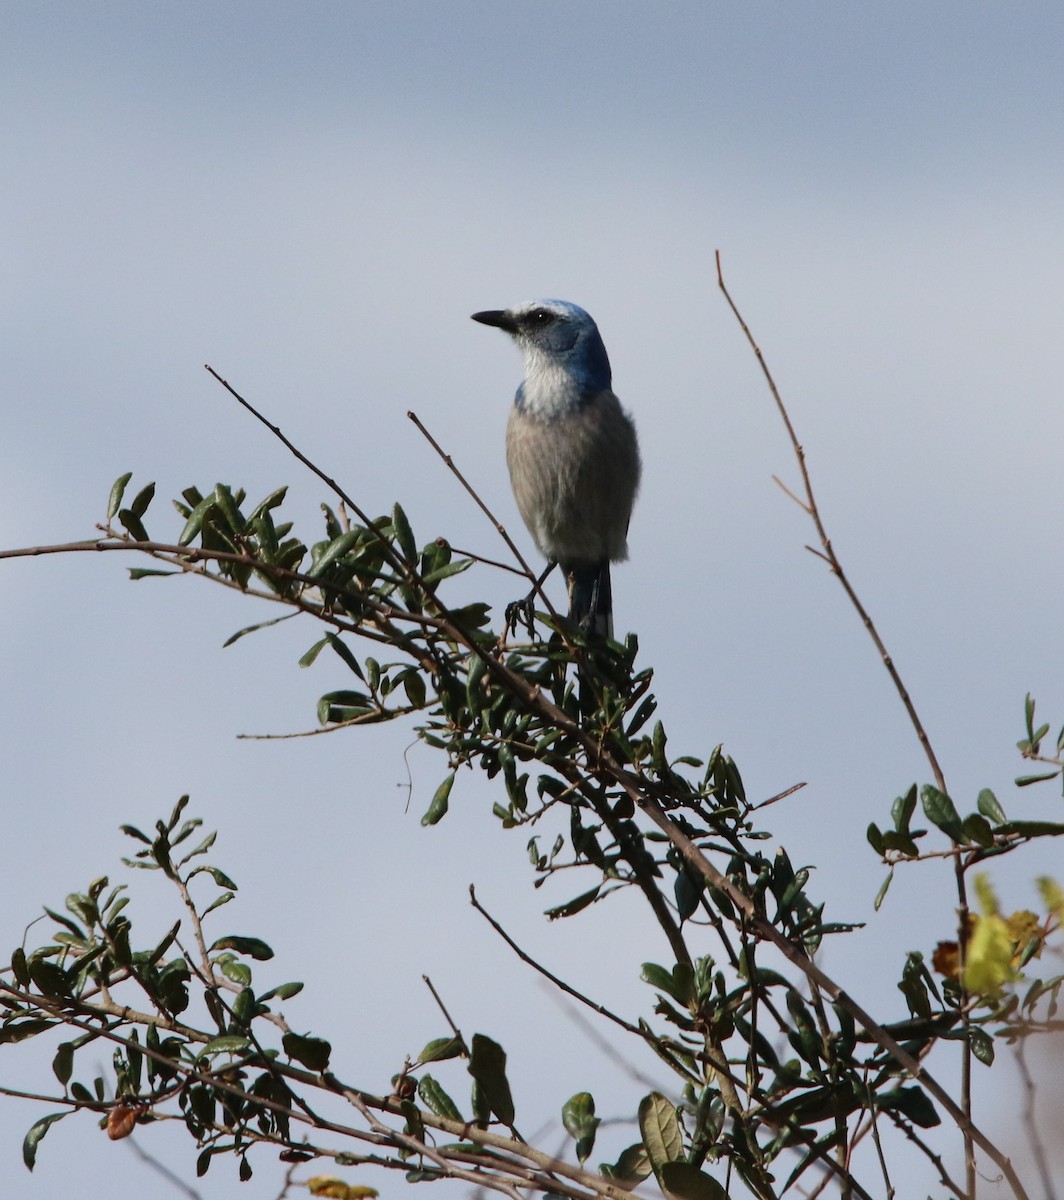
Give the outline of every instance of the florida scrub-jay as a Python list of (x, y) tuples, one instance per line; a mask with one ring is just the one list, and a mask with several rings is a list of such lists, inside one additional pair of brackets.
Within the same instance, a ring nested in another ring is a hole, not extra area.
[(472, 319), (509, 332), (525, 356), (525, 377), (517, 390), (507, 427), (507, 462), (518, 509), (536, 545), (549, 562), (560, 564), (567, 577), (571, 618), (608, 637), (613, 635), (610, 563), (627, 558), (627, 530), (640, 479), (640, 461), (634, 425), (611, 389), (611, 367), (599, 330), (589, 314), (574, 304), (557, 300), (536, 300), (507, 309), (476, 312)]

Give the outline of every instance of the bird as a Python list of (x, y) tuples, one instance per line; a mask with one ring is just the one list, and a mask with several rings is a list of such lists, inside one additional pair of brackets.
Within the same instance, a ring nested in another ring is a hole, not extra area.
[(607, 638), (613, 638), (611, 563), (627, 559), (627, 532), (642, 473), (635, 424), (613, 392), (610, 362), (596, 323), (584, 309), (568, 301), (541, 298), (501, 310), (487, 310), (472, 314), (472, 320), (508, 332), (524, 355), (525, 376), (516, 392), (507, 425), (506, 456), (513, 492), (522, 518), (538, 549), (550, 566), (560, 565), (567, 579), (570, 619)]

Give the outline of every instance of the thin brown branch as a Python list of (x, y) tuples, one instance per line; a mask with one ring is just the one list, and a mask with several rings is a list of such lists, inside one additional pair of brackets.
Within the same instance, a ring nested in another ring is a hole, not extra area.
[(896, 1193), (891, 1181), (887, 1163), (881, 1141), (878, 1125), (878, 1117), (877, 1110), (866, 1072), (864, 1081), (869, 1113), (870, 1128), (884, 1182), (886, 1200), (893, 1200)]
[[(597, 1196), (610, 1200), (631, 1200), (626, 1190), (590, 1173), (570, 1166), (519, 1141), (458, 1121), (438, 1117), (422, 1112), (423, 1125), (482, 1146), (489, 1155), (463, 1158), (482, 1169), (469, 1172), (451, 1166), (451, 1153), (441, 1150), (445, 1174), (510, 1194), (515, 1180), (493, 1177), (485, 1165), (510, 1175), (519, 1174), (518, 1181), (535, 1177), (545, 1190), (579, 1200)], [(228, 1077), (236, 1064), (227, 1064), (217, 1073), (183, 1063), (181, 1075), (305, 1125), (378, 1145), (412, 1148), (422, 1153), (422, 1145), (401, 1132), (376, 1122), (371, 1130), (362, 1130), (293, 1108), (261, 1095), (252, 1096)], [(69, 1001), (62, 1005), (3, 984), (2, 989), (24, 1004), (28, 1004), (74, 1028), (98, 1035), (126, 1049), (132, 1048), (172, 1070), (173, 1059), (143, 1043), (135, 1044), (109, 1026), (102, 1029), (92, 1021), (100, 1019), (96, 1007), (72, 1003), (91, 1015), (79, 1016)], [(350, 1100), (357, 1095), (359, 1112), (365, 1107), (405, 1120), (402, 1103), (348, 1087), (330, 1074), (318, 1075), (274, 1060), (269, 1067), (286, 1078), (317, 1089), (323, 1087)], [(126, 1010), (123, 1022), (171, 1028), (175, 1027), (153, 1016)], [(211, 1039), (205, 1032), (179, 1029), (194, 1042), (206, 1042)], [(409, 1164), (388, 1159), (379, 1165), (409, 1171)], [(265, 1140), (299, 1149), (296, 1140), (277, 1137)], [(105, 1108), (110, 1106), (70, 1102), (72, 1108)], [(533, 1170), (519, 1166), (523, 1162), (532, 1163)]]
[[(716, 251), (716, 264), (718, 285), (757, 359), (789, 438), (799, 469), (806, 501), (799, 503), (808, 513), (816, 529), (821, 549), (807, 548), (824, 560), (838, 579), (873, 642), (900, 698), (927, 759), (937, 786), (944, 793), (948, 792), (944, 774), (914, 703), (876, 626), (845, 572), (829, 538), (818, 507), (806, 461), (805, 452), (763, 353), (724, 282), (720, 252)], [(971, 1103), (972, 1055), (970, 1037), (965, 1036), (962, 1052), (961, 1083), (961, 1110), (965, 1119), (960, 1126), (965, 1145), (966, 1177), (968, 1193), (974, 1198), (976, 1183), (976, 1163), (972, 1136)], [(955, 881), (958, 897), (958, 942), (962, 971), (966, 953), (968, 930), (968, 908), (964, 868), (958, 857), (954, 863)], [(971, 1031), (967, 1007), (962, 1007), (962, 1020), (966, 1036)]]
[(455, 555), (460, 558), (469, 559), (474, 562), (513, 574), (523, 579), (527, 579), (527, 572), (520, 567), (494, 559), (470, 550), (451, 545), (445, 538), (436, 538), (437, 545), (445, 545)]
[(235, 735), (238, 740), (288, 740), (305, 738), (334, 733), (354, 726), (381, 723), (412, 714), (422, 710), (411, 705), (396, 709), (389, 709), (381, 707), (355, 717), (320, 728), (276, 734), (250, 734), (244, 733)]
[(534, 969), (558, 989), (626, 1031), (649, 1043), (655, 1040), (651, 1034), (614, 1013), (577, 990), (535, 960), (515, 942), (502, 926), (483, 906), (477, 898), (474, 885), (470, 885), (469, 889), (471, 905), (491, 926), (516, 955), (522, 961)]
[(547, 610), (553, 618), (557, 619), (558, 615), (533, 571), (502, 523), (494, 515), (454, 462), (452, 456), (443, 450), (441, 446), (413, 411), (408, 411), (407, 415), (488, 519), (521, 566), (523, 574), (533, 585), (533, 590), (540, 596)]
[[(794, 966), (816, 981), (913, 1077), (920, 1079), (963, 1131), (968, 1132), (1004, 1172), (1017, 1197), (1027, 1197), (1011, 1165), (932, 1076), (826, 974), (810, 959), (803, 948), (793, 943), (758, 913), (748, 897), (708, 861), (696, 845), (675, 824), (655, 800), (656, 786), (633, 773), (613, 759), (594, 734), (570, 718), (541, 691), (491, 655), (484, 655), (487, 670), (501, 685), (510, 689), (530, 710), (550, 720), (558, 730), (573, 738), (584, 750), (596, 770), (619, 785), (662, 830), (692, 866), (714, 886), (724, 892), (743, 913), (758, 937), (771, 942)], [(205, 551), (150, 543), (89, 543), (46, 548), (37, 547), (21, 553), (62, 552), (72, 549), (158, 549), (192, 558), (207, 556)], [(445, 618), (418, 617), (421, 622), (435, 627), (476, 653), (478, 649), (466, 633)], [(558, 770), (572, 783), (578, 783), (583, 775), (574, 763), (558, 763)], [(408, 617), (402, 610), (389, 610), (389, 615), (399, 620)], [(244, 560), (238, 555), (227, 555), (232, 559)], [(0, 556), (14, 557), (12, 552)]]
[(750, 811), (758, 811), (783, 800), (794, 794), (808, 785), (804, 781), (795, 784), (785, 790), (756, 803), (750, 805)]
[(844, 1008), (895, 1061), (915, 1079), (919, 1079), (928, 1091), (943, 1107), (962, 1132), (980, 1146), (1004, 1173), (1016, 1197), (1027, 1200), (1027, 1194), (1011, 1163), (921, 1063), (905, 1050), (888, 1031), (877, 1022), (810, 958), (803, 947), (789, 939), (759, 914), (750, 898), (704, 856), (699, 848), (638, 785), (633, 784), (629, 793), (632, 797), (692, 865), (715, 887), (724, 892), (746, 917), (757, 936), (772, 943), (784, 957), (826, 992), (840, 1007)]
[(136, 1138), (131, 1137), (125, 1140), (128, 1150), (141, 1160), (144, 1164), (159, 1175), (173, 1188), (191, 1200), (202, 1200), (202, 1193), (191, 1187), (175, 1173), (142, 1146)]
[(544, 983), (540, 985), (560, 1008), (565, 1015), (597, 1049), (606, 1058), (614, 1064), (617, 1068), (643, 1087), (651, 1091), (666, 1092), (659, 1081), (642, 1072), (636, 1065), (620, 1054), (615, 1044), (601, 1035), (594, 1025), (577, 1006), (569, 1003)]
[(1037, 1089), (1025, 1058), (1026, 1036), (1021, 1036), (1015, 1041), (1014, 1056), (1021, 1078), (1024, 1090), (1023, 1127), (1026, 1131), (1032, 1155), (1036, 1165), (1044, 1194), (1046, 1200), (1056, 1200), (1057, 1195), (1037, 1122), (1038, 1109), (1036, 1101)]
[[(345, 506), (353, 512), (361, 523), (369, 529), (376, 531), (376, 525), (362, 510), (340, 485), (300, 451), (280, 429), (261, 413), (208, 364), (204, 364), (206, 370), (215, 379), (256, 419), (278, 438), (290, 453), (328, 486)], [(393, 566), (402, 569), (410, 566), (395, 551), (387, 539), (381, 536), (387, 554)]]
[(460, 1030), (451, 1017), (446, 1007), (431, 980), (427, 975), (422, 975), (423, 982), (425, 983), (439, 1008), (445, 1020), (450, 1027), (454, 1038), (460, 1042), (465, 1048), (465, 1040)]
[(786, 430), (799, 467), (806, 502), (790, 494), (809, 514), (815, 525), (824, 556), (838, 578), (869, 634), (900, 697), (927, 758), (937, 785), (943, 792), (947, 791), (944, 777), (920, 717), (895, 665), (871, 618), (849, 581), (835, 553), (821, 518), (806, 463), (805, 453), (764, 356), (724, 282), (720, 252), (716, 251), (716, 261), (718, 285), (758, 361)]

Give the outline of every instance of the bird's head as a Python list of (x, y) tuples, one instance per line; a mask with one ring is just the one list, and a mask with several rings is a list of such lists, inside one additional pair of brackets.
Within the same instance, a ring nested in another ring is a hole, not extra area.
[(505, 310), (492, 310), (474, 313), (472, 319), (502, 329), (512, 336), (525, 355), (526, 377), (518, 396), (538, 407), (547, 405), (552, 393), (561, 401), (576, 402), (583, 396), (607, 389), (611, 386), (611, 370), (609, 360), (596, 324), (585, 310), (569, 302), (551, 299), (541, 299), (520, 304)]

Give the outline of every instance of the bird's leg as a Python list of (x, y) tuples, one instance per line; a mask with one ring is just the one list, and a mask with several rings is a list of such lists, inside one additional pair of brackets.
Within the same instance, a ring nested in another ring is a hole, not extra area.
[(534, 635), (534, 601), (543, 584), (557, 564), (553, 561), (549, 561), (546, 567), (535, 583), (532, 589), (525, 598), (509, 603), (505, 610), (506, 630), (516, 632), (519, 623), (526, 627), (531, 639)]
[(586, 624), (588, 629), (595, 630), (600, 604), (600, 591), (601, 575), (597, 575), (592, 588), (590, 604), (588, 613), (586, 617)]

